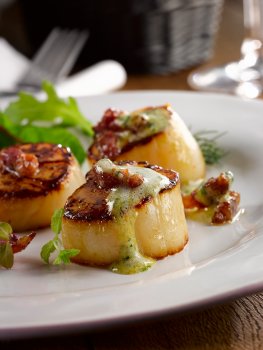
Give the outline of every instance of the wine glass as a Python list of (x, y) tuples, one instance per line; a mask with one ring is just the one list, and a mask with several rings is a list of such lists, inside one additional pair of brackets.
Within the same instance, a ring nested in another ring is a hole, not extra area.
[(188, 82), (191, 87), (198, 90), (211, 91), (235, 94), (243, 97), (252, 98), (258, 97), (263, 91), (263, 0), (243, 0), (244, 18), (245, 36), (241, 46), (241, 56), (239, 61), (235, 62), (231, 62), (221, 66), (193, 71), (188, 77)]

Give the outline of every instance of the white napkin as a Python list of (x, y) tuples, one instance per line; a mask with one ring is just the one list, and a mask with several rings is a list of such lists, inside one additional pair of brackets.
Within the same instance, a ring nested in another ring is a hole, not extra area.
[[(124, 67), (118, 62), (111, 60), (104, 60), (74, 75), (69, 77), (56, 85), (58, 93), (61, 97), (72, 96), (74, 97), (95, 94), (106, 93), (120, 88), (125, 84), (127, 77)], [(30, 64), (30, 61), (17, 51), (4, 39), (0, 37), (0, 90), (12, 90), (16, 85), (16, 84), (26, 71)]]
[(73, 96), (81, 96), (97, 94), (105, 93), (121, 88), (125, 84), (127, 77), (126, 71), (121, 64), (115, 61), (111, 60), (106, 60), (98, 63), (76, 74), (69, 77), (65, 80), (57, 85), (57, 89), (58, 93), (61, 97)]
[(4, 39), (0, 37), (0, 90), (10, 90), (15, 87), (16, 84), (28, 68), (29, 64), (29, 60), (24, 57), (23, 55), (18, 52)]

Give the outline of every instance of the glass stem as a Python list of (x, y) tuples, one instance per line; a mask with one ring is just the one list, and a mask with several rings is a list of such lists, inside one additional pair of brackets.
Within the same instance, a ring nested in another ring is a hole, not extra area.
[(246, 66), (251, 67), (258, 65), (258, 61), (262, 62), (263, 52), (263, 0), (243, 0), (244, 22), (245, 37), (241, 46), (241, 54), (243, 59), (246, 63)]

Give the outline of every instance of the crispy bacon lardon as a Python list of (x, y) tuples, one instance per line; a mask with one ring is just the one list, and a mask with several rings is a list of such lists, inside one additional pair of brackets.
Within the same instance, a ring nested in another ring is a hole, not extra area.
[[(184, 247), (188, 240), (188, 235), (180, 190), (178, 173), (170, 170), (166, 170), (158, 166), (152, 166), (145, 162), (121, 162), (127, 166), (123, 175), (117, 176), (113, 173), (98, 173), (94, 166), (87, 175), (87, 182), (74, 192), (65, 204), (65, 212), (62, 222), (62, 236), (64, 248), (75, 248), (80, 250), (80, 254), (73, 258), (75, 262), (92, 265), (109, 265), (120, 258), (122, 230), (135, 230), (136, 239), (140, 253), (151, 258), (162, 258), (168, 255), (181, 251)], [(128, 187), (132, 190), (142, 185), (140, 176), (135, 179), (135, 174), (129, 175), (129, 165), (148, 168), (163, 175), (168, 178), (167, 184), (155, 197), (147, 196), (129, 210), (124, 211), (120, 208), (120, 215), (115, 217), (109, 207), (107, 200), (108, 195), (118, 187)], [(133, 214), (136, 218), (131, 227), (128, 223)], [(134, 180), (128, 181), (129, 176)]]
[[(148, 107), (132, 112), (128, 114), (123, 111), (112, 109), (108, 109), (104, 114), (103, 118), (94, 128), (95, 134), (95, 138), (93, 143), (88, 150), (88, 160), (92, 164), (101, 159), (106, 157), (114, 161), (126, 160), (147, 161), (152, 164), (157, 164), (167, 169), (173, 169), (179, 172), (181, 183), (198, 180), (205, 177), (205, 162), (201, 151), (197, 142), (183, 121), (175, 111), (168, 105), (154, 107)], [(156, 114), (158, 112), (158, 117), (163, 118), (163, 123), (159, 126)], [(154, 123), (149, 121), (151, 114), (155, 115)]]
[(233, 181), (233, 174), (230, 172), (223, 172), (217, 177), (212, 177), (203, 183), (189, 194), (182, 196), (185, 210), (188, 215), (193, 217), (203, 212), (207, 212), (208, 217), (212, 224), (224, 224), (232, 222), (239, 210), (240, 198), (240, 193), (229, 189)]
[(61, 146), (44, 143), (38, 143), (36, 144), (30, 144), (18, 145), (5, 148), (0, 151), (0, 221), (4, 221), (10, 223), (14, 231), (19, 232), (44, 227), (50, 224), (51, 217), (55, 209), (63, 207), (68, 196), (78, 187), (84, 183), (84, 177), (81, 172), (78, 164), (74, 157), (68, 149)]

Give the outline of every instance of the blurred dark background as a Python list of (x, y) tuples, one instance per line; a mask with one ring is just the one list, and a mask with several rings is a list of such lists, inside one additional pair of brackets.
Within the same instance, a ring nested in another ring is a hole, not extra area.
[(218, 28), (223, 0), (88, 0), (47, 0), (43, 1), (31, 0), (0, 0), (0, 36), (4, 37), (16, 48), (30, 58), (54, 27), (88, 29), (90, 33), (88, 41), (76, 65), (75, 70), (81, 69), (103, 59), (114, 59), (122, 63), (129, 73), (151, 73), (164, 74), (181, 70), (206, 61), (210, 58), (213, 52), (214, 38)]

